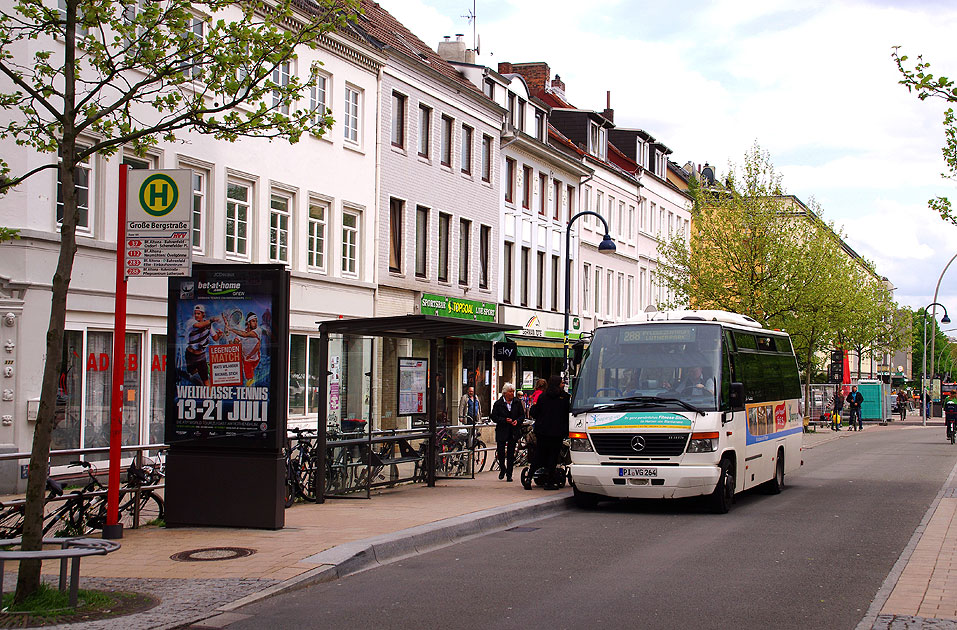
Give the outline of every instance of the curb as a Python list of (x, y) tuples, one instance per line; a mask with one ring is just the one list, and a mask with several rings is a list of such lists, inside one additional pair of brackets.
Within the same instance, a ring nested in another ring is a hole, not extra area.
[(307, 557), (300, 561), (319, 565), (313, 569), (258, 592), (219, 607), (212, 612), (216, 615), (233, 612), (242, 607), (272, 597), (327, 582), (419, 554), (438, 549), (469, 539), (554, 515), (573, 506), (570, 492), (566, 491), (558, 494), (449, 518), (391, 533), (342, 544)]

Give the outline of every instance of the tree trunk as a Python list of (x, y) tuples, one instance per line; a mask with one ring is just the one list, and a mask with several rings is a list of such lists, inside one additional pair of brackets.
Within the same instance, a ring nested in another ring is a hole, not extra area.
[[(42, 550), (42, 532), (45, 501), (46, 479), (49, 472), (49, 453), (54, 420), (66, 315), (66, 304), (76, 250), (75, 232), (79, 214), (75, 184), (76, 160), (76, 132), (75, 123), (76, 77), (75, 73), (77, 0), (66, 0), (64, 50), (63, 122), (58, 155), (60, 159), (59, 172), (63, 202), (63, 213), (60, 229), (60, 246), (57, 267), (52, 280), (51, 308), (47, 334), (40, 403), (33, 438), (24, 511), (22, 550)], [(20, 562), (14, 602), (20, 603), (39, 590), (41, 560), (25, 560)]]

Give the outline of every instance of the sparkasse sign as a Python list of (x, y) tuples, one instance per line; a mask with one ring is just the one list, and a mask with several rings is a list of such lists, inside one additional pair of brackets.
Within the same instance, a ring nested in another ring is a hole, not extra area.
[(125, 245), (126, 257), (124, 273), (125, 277), (148, 276), (187, 276), (191, 274), (191, 250), (190, 235), (191, 201), (190, 186), (192, 171), (188, 169), (154, 170), (134, 169), (127, 172), (127, 220)]

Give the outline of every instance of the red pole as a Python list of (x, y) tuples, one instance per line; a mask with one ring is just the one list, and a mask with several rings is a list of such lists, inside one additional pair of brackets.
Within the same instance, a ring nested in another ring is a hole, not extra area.
[(125, 272), (127, 179), (128, 165), (120, 165), (117, 234), (117, 247), (115, 293), (115, 314), (112, 375), (108, 489), (107, 494), (107, 522), (103, 530), (103, 538), (110, 539), (122, 538), (122, 524), (118, 522), (118, 514), (123, 406), (123, 389), (125, 362), (125, 340), (127, 297), (127, 287)]

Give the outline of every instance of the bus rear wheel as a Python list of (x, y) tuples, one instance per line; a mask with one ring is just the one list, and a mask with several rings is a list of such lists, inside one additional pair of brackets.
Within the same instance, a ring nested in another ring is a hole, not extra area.
[(784, 478), (785, 474), (784, 457), (783, 451), (779, 450), (777, 454), (774, 478), (765, 483), (764, 490), (769, 494), (778, 494), (784, 489), (785, 483)]
[(710, 497), (710, 505), (712, 513), (723, 514), (729, 512), (734, 501), (735, 481), (734, 467), (729, 459), (722, 459), (720, 463), (720, 472), (718, 481), (714, 490)]

